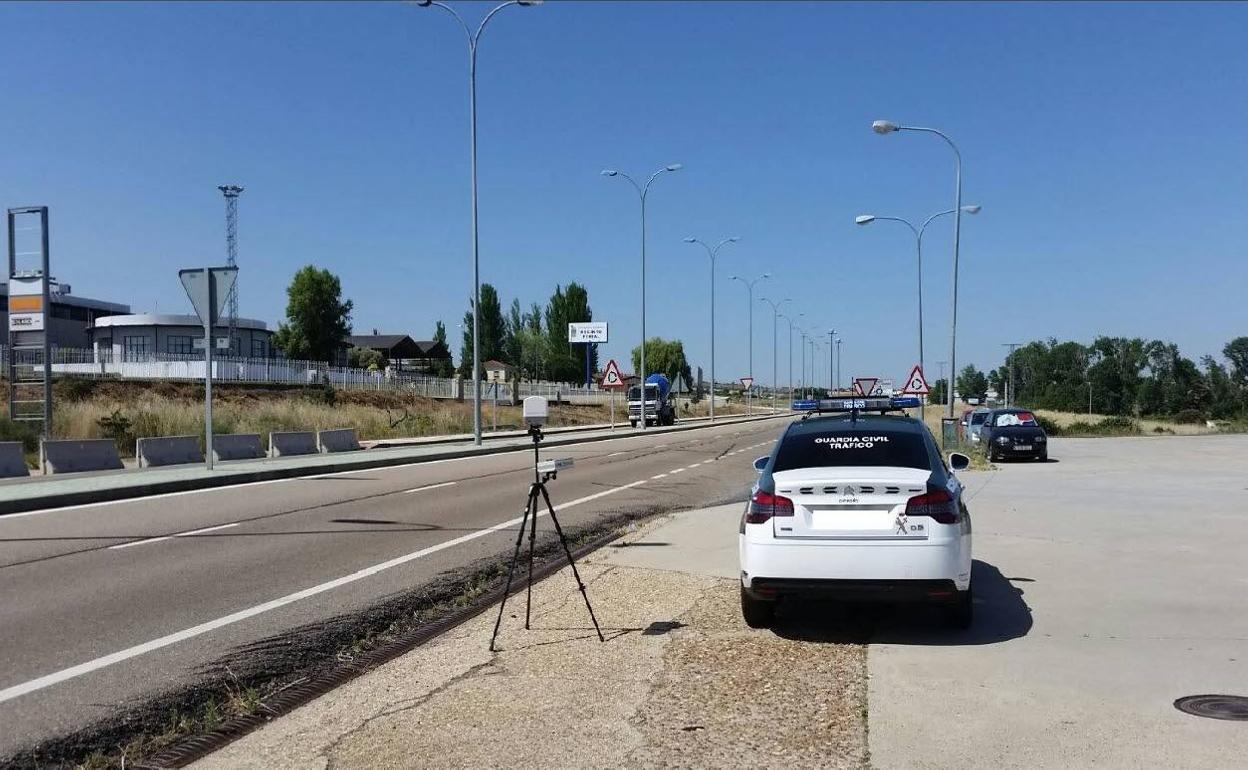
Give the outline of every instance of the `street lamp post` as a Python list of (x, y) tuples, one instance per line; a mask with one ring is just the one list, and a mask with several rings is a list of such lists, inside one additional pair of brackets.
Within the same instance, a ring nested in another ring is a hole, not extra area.
[(834, 374), (835, 370), (834, 363), (834, 338), (836, 333), (836, 329), (830, 329), (828, 333), (829, 337), (828, 349), (829, 355), (829, 397), (832, 397), (832, 393), (837, 389), (833, 386)]
[[(885, 120), (878, 120), (873, 122), (872, 129), (880, 135), (901, 131), (916, 131), (936, 134), (946, 141), (954, 153), (956, 162), (955, 179), (955, 205), (953, 210), (955, 217), (952, 280), (951, 332), (950, 347), (950, 370), (956, 373), (956, 340), (960, 227), (962, 208), (961, 154), (958, 148), (946, 134), (933, 128), (898, 125)], [(946, 416), (951, 419), (954, 415), (953, 389), (949, 388)]]
[(1014, 353), (1017, 348), (1022, 346), (1022, 343), (1013, 342), (1015, 343), (1002, 343), (1002, 345), (1009, 348), (1009, 352), (1007, 355), (1007, 360), (1009, 367), (1009, 378), (1006, 386), (1005, 401), (1006, 408), (1011, 407), (1016, 400), (1016, 392), (1014, 370)]
[(842, 381), (841, 376), (842, 372), (841, 365), (841, 349), (842, 339), (837, 337), (836, 342), (836, 363), (837, 373), (836, 378), (837, 390), (841, 391)]
[(607, 168), (600, 173), (604, 176), (611, 177), (619, 176), (628, 181), (638, 192), (640, 200), (641, 242), (641, 340), (639, 370), (641, 397), (640, 427), (644, 431), (647, 426), (646, 412), (645, 363), (646, 323), (646, 201), (650, 186), (658, 176), (666, 172), (674, 172), (683, 168), (683, 164), (676, 163), (668, 165), (652, 174), (644, 185), (640, 185), (628, 174)]
[(780, 313), (780, 317), (785, 319), (789, 327), (787, 351), (788, 349), (788, 371), (787, 382), (789, 393), (789, 401), (792, 402), (793, 398), (792, 363), (792, 341), (793, 327), (792, 318)]
[(458, 21), (467, 36), (470, 58), (469, 84), (470, 88), (471, 195), (473, 272), (473, 381), (474, 387), (473, 420), (474, 444), (482, 444), (482, 405), (480, 381), (481, 368), (480, 345), (480, 284), (478, 220), (476, 87), (477, 53), (481, 35), (490, 19), (501, 10), (511, 5), (526, 6), (539, 6), (543, 0), (509, 0), (493, 8), (484, 18), (474, 33), (459, 14), (450, 6), (436, 0), (417, 0), (416, 5), (423, 7), (438, 7), (450, 14)]
[(760, 302), (765, 302), (771, 306), (773, 310), (773, 381), (772, 408), (774, 413), (776, 409), (776, 397), (778, 389), (777, 360), (777, 331), (779, 312), (779, 308), (792, 299), (786, 298), (777, 303), (767, 298), (760, 298)]
[(711, 265), (710, 278), (710, 295), (711, 351), (710, 356), (711, 362), (710, 405), (710, 421), (715, 421), (715, 290), (715, 271), (716, 257), (719, 249), (729, 243), (739, 242), (740, 238), (733, 236), (721, 241), (712, 248), (706, 243), (694, 237), (689, 237), (684, 239), (686, 243), (697, 243), (705, 248), (710, 258)]
[(803, 399), (806, 399), (806, 385), (807, 381), (806, 374), (806, 334), (805, 330), (798, 329), (801, 340), (801, 373), (799, 381), (799, 388)]
[(751, 379), (751, 386), (747, 391), (747, 414), (752, 414), (753, 369), (752, 364), (753, 342), (752, 326), (753, 304), (753, 288), (760, 281), (770, 277), (771, 273), (764, 273), (751, 280), (747, 280), (735, 275), (731, 276), (731, 280), (739, 281), (746, 286), (748, 294), (748, 319), (749, 348), (748, 357), (749, 363), (747, 376)]
[[(930, 216), (918, 229), (909, 221), (903, 218), (887, 216), (861, 215), (855, 218), (855, 223), (860, 226), (867, 225), (875, 221), (895, 221), (906, 225), (915, 235), (917, 254), (917, 290), (919, 366), (926, 377), (925, 366), (925, 359), (923, 307), (922, 268), (922, 238), (927, 226), (938, 217), (954, 213), (953, 208)], [(961, 208), (964, 213), (978, 214), (982, 207), (978, 205), (968, 205)], [(925, 402), (921, 402), (920, 411), (922, 417), (925, 413)]]

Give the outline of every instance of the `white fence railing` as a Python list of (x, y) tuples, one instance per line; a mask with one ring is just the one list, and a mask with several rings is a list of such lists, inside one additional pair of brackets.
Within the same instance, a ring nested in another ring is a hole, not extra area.
[[(327, 383), (337, 388), (354, 390), (402, 391), (438, 399), (473, 398), (474, 383), (453, 378), (443, 378), (396, 370), (380, 371), (331, 366), (323, 362), (260, 358), (225, 357), (213, 357), (212, 372), (214, 381), (259, 384), (312, 385)], [(134, 380), (202, 381), (206, 371), (202, 356), (154, 353), (114, 356), (111, 351), (58, 348), (51, 351), (53, 377), (112, 378)], [(521, 382), (515, 397), (540, 395), (574, 403), (606, 403), (610, 397), (609, 392), (561, 383)], [(483, 400), (511, 400), (513, 396), (511, 383), (479, 383)], [(41, 352), (19, 351), (21, 364), (42, 365)], [(0, 345), (0, 369), (7, 372), (9, 349)]]

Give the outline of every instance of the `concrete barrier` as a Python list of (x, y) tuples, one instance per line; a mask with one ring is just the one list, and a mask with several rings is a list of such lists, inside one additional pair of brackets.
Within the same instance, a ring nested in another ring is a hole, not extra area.
[(111, 439), (93, 439), (91, 440), (42, 440), (41, 445), (41, 464), (45, 473), (53, 474), (89, 471), (124, 469), (115, 441)]
[(213, 446), (214, 460), (219, 461), (263, 458), (265, 454), (260, 434), (223, 434), (213, 436)]
[(335, 429), (333, 430), (322, 430), (317, 433), (317, 440), (321, 453), (332, 453), (348, 451), (357, 451), (362, 449), (358, 440), (354, 429)]
[(22, 442), (0, 442), (0, 476), (5, 478), (29, 476), (29, 470), (25, 462), (24, 447)]
[(307, 432), (270, 432), (269, 456), (274, 457), (314, 454), (319, 454), (316, 432), (309, 431)]
[(200, 447), (199, 436), (189, 436), (155, 437), (145, 437), (137, 439), (136, 452), (139, 467), (153, 467), (204, 462), (204, 455)]

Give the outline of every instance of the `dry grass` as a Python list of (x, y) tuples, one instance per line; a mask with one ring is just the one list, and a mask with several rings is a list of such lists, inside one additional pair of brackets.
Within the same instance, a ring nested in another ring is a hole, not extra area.
[[(1135, 421), (1140, 426), (1142, 435), (1204, 435), (1219, 433), (1218, 429), (1207, 427), (1203, 424), (1182, 424), (1167, 420), (1147, 418), (1142, 418)], [(1032, 410), (1038, 416), (1052, 421), (1060, 427), (1067, 428), (1078, 423), (1095, 425), (1110, 415), (1064, 412), (1042, 409)], [(938, 438), (941, 434), (941, 418), (946, 414), (943, 406), (928, 406), (925, 422)], [(959, 404), (955, 409), (955, 416), (959, 418), (965, 409), (976, 408), (965, 404)], [(916, 417), (918, 410), (910, 410)]]
[[(461, 434), (472, 431), (472, 404), (403, 394), (365, 391), (336, 391), (333, 403), (326, 403), (324, 391), (318, 389), (218, 386), (214, 388), (214, 430), (217, 434), (354, 428), (362, 440)], [(123, 450), (133, 450), (133, 440), (142, 437), (203, 434), (202, 387), (181, 383), (100, 382), (67, 384), (58, 381), (53, 430), (57, 438), (99, 438), (110, 437), (99, 421), (117, 412), (130, 426), (122, 442)], [(607, 423), (611, 417), (609, 405), (563, 405), (551, 405), (551, 427)], [(487, 399), (483, 404), (483, 427), (486, 431), (522, 428), (520, 406), (497, 405)], [(706, 402), (680, 406), (679, 417), (704, 416), (709, 412)], [(615, 423), (627, 424), (627, 401), (620, 393), (615, 402)], [(732, 404), (717, 408), (717, 415), (744, 414), (744, 405)]]

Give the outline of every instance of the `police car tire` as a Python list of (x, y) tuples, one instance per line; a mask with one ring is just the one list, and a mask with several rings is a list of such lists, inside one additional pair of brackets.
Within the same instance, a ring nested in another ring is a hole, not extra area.
[(742, 616), (749, 628), (762, 629), (769, 628), (773, 624), (776, 610), (776, 602), (751, 598), (742, 586), (740, 591)]
[(974, 616), (973, 599), (973, 586), (968, 586), (967, 591), (958, 591), (956, 600), (944, 608), (946, 622), (949, 627), (961, 630), (969, 629), (972, 625)]

